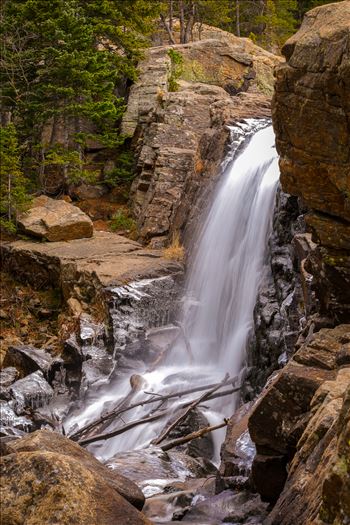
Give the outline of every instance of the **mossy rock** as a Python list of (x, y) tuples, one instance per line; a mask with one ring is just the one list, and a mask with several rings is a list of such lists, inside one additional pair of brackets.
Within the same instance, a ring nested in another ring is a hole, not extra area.
[(149, 524), (148, 520), (107, 484), (101, 476), (93, 473), (77, 460), (71, 457), (51, 452), (34, 451), (6, 455), (1, 459), (2, 509), (1, 525), (41, 525), (50, 523), (64, 525), (113, 525), (117, 523), (132, 525), (142, 525)]

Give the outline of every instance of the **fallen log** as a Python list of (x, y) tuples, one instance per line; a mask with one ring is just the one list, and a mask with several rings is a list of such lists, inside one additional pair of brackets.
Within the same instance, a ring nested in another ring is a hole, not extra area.
[(202, 437), (208, 433), (216, 430), (222, 428), (228, 424), (228, 419), (225, 419), (223, 423), (217, 425), (204, 427), (187, 435), (173, 440), (160, 446), (163, 451), (167, 451), (177, 446), (181, 445), (198, 438)]
[[(111, 411), (102, 415), (99, 419), (88, 424), (84, 427), (69, 435), (70, 439), (77, 441), (100, 425), (102, 423), (116, 417), (125, 412), (137, 407), (155, 403), (161, 401), (166, 401), (166, 400), (202, 391), (211, 389), (219, 385), (225, 386), (235, 383), (237, 379), (236, 377), (228, 379), (224, 382), (196, 387), (179, 392), (164, 395), (157, 393), (151, 393), (147, 392), (148, 395), (153, 395), (152, 399), (146, 399), (125, 407), (120, 407), (120, 403)], [(225, 395), (240, 390), (241, 386), (235, 388), (232, 392), (227, 392)]]
[(190, 412), (192, 410), (196, 407), (202, 402), (208, 399), (211, 394), (212, 394), (222, 387), (228, 379), (230, 375), (226, 374), (222, 382), (203, 394), (197, 399), (190, 403), (183, 413), (171, 424), (163, 432), (158, 438), (152, 441), (152, 444), (157, 445), (159, 444), (168, 436), (170, 432), (184, 420)]

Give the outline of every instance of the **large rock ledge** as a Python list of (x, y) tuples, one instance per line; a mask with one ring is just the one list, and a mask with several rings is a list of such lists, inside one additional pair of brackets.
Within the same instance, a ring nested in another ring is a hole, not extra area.
[(350, 3), (348, 0), (316, 8), (305, 15), (301, 29), (287, 42), (282, 51), (288, 61), (276, 68), (275, 96), (273, 102), (273, 117), (278, 149), (280, 156), (281, 181), (284, 191), (301, 197), (310, 210), (306, 220), (319, 246), (308, 259), (307, 269), (314, 277), (314, 286), (322, 314), (333, 316), (336, 322), (348, 322), (350, 318), (350, 124)]
[[(126, 113), (123, 118), (123, 132), (133, 137), (133, 144), (138, 162), (138, 175), (133, 185), (131, 197), (134, 212), (138, 220), (139, 231), (141, 239), (160, 245), (170, 239), (174, 232), (186, 228), (193, 217), (201, 211), (202, 205), (197, 206), (198, 198), (218, 172), (225, 155), (230, 137), (228, 126), (249, 118), (270, 117), (270, 101), (273, 83), (273, 68), (281, 59), (255, 45), (251, 40), (237, 37), (222, 30), (203, 26), (201, 30), (201, 40), (183, 45), (154, 47), (150, 49), (139, 67), (139, 80), (131, 89)], [(174, 65), (171, 61), (169, 50), (182, 57), (182, 64), (179, 69), (180, 77), (171, 81)]]
[(68, 242), (60, 242), (42, 243), (27, 241), (17, 241), (9, 243), (2, 243), (1, 248), (4, 268), (18, 279), (31, 284), (35, 288), (55, 287), (61, 290), (65, 301), (73, 298), (84, 304), (88, 305), (100, 299), (106, 288), (125, 284), (132, 281), (163, 276), (181, 271), (181, 264), (164, 258), (161, 251), (144, 249), (139, 243), (113, 233), (101, 232), (95, 232), (93, 237), (89, 239), (79, 239)]

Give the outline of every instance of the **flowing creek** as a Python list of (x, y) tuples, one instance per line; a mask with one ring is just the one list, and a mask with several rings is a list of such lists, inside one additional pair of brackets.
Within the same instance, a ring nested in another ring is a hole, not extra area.
[[(138, 282), (110, 290), (113, 298), (110, 305), (114, 337), (114, 357), (118, 364), (116, 370), (87, 388), (85, 395), (64, 420), (64, 425), (67, 435), (83, 438), (109, 433), (132, 422), (149, 418), (149, 422), (135, 426), (130, 425), (130, 430), (106, 439), (91, 440), (87, 447), (93, 454), (112, 468), (117, 468), (122, 458), (133, 458), (133, 462), (162, 462), (162, 451), (152, 445), (172, 421), (192, 402), (204, 393), (201, 387), (221, 382), (227, 373), (231, 379), (226, 387), (235, 391), (230, 395), (203, 400), (196, 409), (196, 429), (209, 425), (218, 425), (233, 414), (239, 403), (239, 386), (243, 383), (247, 370), (246, 347), (253, 325), (253, 313), (260, 281), (264, 270), (268, 240), (271, 233), (275, 197), (279, 178), (278, 160), (272, 127), (265, 122), (254, 121), (255, 131), (234, 160), (228, 159), (201, 227), (189, 268), (183, 298), (175, 321), (168, 316), (172, 305), (176, 300), (173, 278), (169, 277)], [(211, 433), (205, 443), (206, 449), (200, 453), (218, 465), (220, 457), (220, 447), (225, 437), (226, 427)], [(168, 479), (187, 480), (188, 467), (175, 453), (168, 468)], [(147, 497), (162, 492), (165, 484), (160, 479), (152, 480), (152, 467), (147, 479), (139, 482)], [(84, 434), (81, 430), (117, 407), (120, 416), (103, 420), (94, 430)], [(172, 394), (190, 390), (195, 390), (185, 396), (168, 398)], [(173, 432), (160, 444), (180, 435)], [(127, 406), (135, 406), (145, 400), (149, 402), (126, 411)], [(245, 137), (245, 125), (242, 124), (241, 143)], [(89, 339), (88, 329), (85, 335)]]

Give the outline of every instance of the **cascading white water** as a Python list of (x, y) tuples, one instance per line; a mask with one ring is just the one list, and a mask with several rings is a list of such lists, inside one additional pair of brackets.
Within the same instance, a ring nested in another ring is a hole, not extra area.
[[(209, 213), (203, 226), (195, 256), (191, 265), (183, 316), (183, 325), (191, 347), (195, 363), (217, 366), (223, 370), (236, 375), (241, 371), (248, 336), (253, 324), (253, 312), (265, 257), (268, 238), (270, 233), (275, 194), (279, 176), (277, 153), (274, 146), (274, 134), (271, 126), (257, 132), (253, 137), (244, 151), (227, 170), (218, 188)], [(174, 358), (178, 359), (178, 353), (174, 353)]]
[[(242, 376), (248, 338), (253, 325), (253, 313), (260, 280), (263, 272), (268, 238), (271, 232), (274, 202), (279, 176), (277, 153), (275, 149), (273, 128), (269, 126), (256, 132), (247, 146), (235, 161), (227, 167), (214, 195), (213, 203), (201, 230), (195, 255), (192, 261), (183, 304), (182, 325), (187, 343), (179, 337), (158, 369), (148, 371), (146, 367), (139, 371), (145, 382), (144, 390), (165, 394), (174, 391), (180, 391), (193, 386), (214, 383), (221, 380), (225, 373)], [(168, 404), (167, 415), (157, 421), (131, 430), (124, 434), (89, 447), (100, 458), (107, 459), (118, 452), (148, 445), (153, 438), (158, 435), (168, 420), (182, 401), (177, 399)], [(115, 404), (124, 397), (129, 385), (129, 377), (110, 382), (104, 392), (82, 411), (72, 414), (66, 422), (68, 430), (74, 424), (80, 427), (99, 417), (105, 405), (111, 402)], [(211, 407), (204, 412), (211, 424), (231, 415), (237, 400), (231, 396), (230, 405), (223, 398), (208, 402)], [(123, 414), (123, 421), (142, 419), (148, 413), (149, 407), (139, 406), (131, 415)], [(218, 450), (224, 431), (214, 435)], [(142, 391), (134, 395), (133, 402), (143, 399), (145, 396)], [(108, 429), (116, 427), (115, 421)]]

